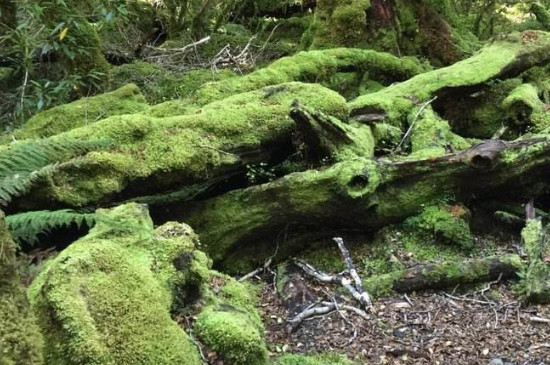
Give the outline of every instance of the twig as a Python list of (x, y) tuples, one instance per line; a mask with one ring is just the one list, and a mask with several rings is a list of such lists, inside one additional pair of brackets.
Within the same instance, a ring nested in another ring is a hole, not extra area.
[(264, 264), (263, 266), (258, 268), (238, 279), (239, 282), (243, 282), (253, 277), (259, 273), (259, 272), (264, 271), (269, 267), (272, 261), (272, 258), (269, 258)]
[(532, 316), (528, 319), (532, 322), (539, 323), (545, 323), (550, 325), (550, 319), (540, 317), (536, 316)]
[(352, 260), (347, 249), (344, 244), (343, 239), (339, 237), (332, 238), (337, 244), (343, 256), (345, 261), (348, 268), (348, 271), (355, 283), (355, 287), (359, 295), (359, 298), (356, 297), (364, 307), (368, 307), (372, 306), (371, 300), (369, 294), (363, 289), (362, 281), (357, 272), (355, 268)]
[(397, 146), (394, 151), (398, 151), (409, 136), (418, 118), (427, 106), (437, 99), (437, 95), (431, 99), (423, 104), (416, 114), (414, 118), (404, 136), (400, 142)]
[[(344, 310), (353, 312), (361, 317), (366, 320), (370, 319), (369, 315), (363, 310), (362, 309), (347, 305), (338, 304), (338, 307)], [(325, 301), (321, 302), (322, 305), (326, 305), (330, 304), (330, 302), (326, 302)]]
[(179, 48), (162, 48), (151, 46), (146, 46), (147, 48), (152, 49), (161, 53), (184, 53), (188, 50), (197, 46), (208, 42), (212, 38), (209, 36), (205, 37), (200, 40), (189, 44), (183, 47)]
[(298, 314), (293, 318), (287, 321), (291, 326), (291, 331), (293, 331), (300, 323), (306, 319), (314, 316), (328, 314), (336, 309), (336, 305), (333, 303), (329, 303), (328, 305), (321, 307), (306, 308), (306, 309)]

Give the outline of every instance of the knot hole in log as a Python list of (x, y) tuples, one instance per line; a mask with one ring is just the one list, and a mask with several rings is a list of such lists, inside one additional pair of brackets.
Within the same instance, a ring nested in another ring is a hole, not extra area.
[(368, 186), (369, 182), (369, 178), (367, 174), (360, 174), (352, 177), (347, 185), (351, 188), (358, 189), (362, 189)]
[(469, 150), (467, 152), (468, 159), (471, 166), (477, 169), (485, 170), (489, 170), (493, 169), (498, 162), (500, 156), (502, 151), (506, 148), (506, 144), (504, 142), (495, 140), (489, 140), (491, 141), (486, 141), (473, 147)]

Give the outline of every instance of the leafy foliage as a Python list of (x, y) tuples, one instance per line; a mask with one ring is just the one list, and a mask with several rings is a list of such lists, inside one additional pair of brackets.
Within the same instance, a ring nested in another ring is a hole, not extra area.
[(38, 140), (38, 141), (15, 143), (6, 149), (0, 151), (0, 205), (6, 205), (11, 201), (13, 197), (19, 196), (27, 192), (31, 187), (34, 181), (38, 178), (54, 171), (61, 162), (67, 161), (93, 150), (104, 148), (109, 145), (109, 141), (103, 140), (88, 141), (70, 140), (59, 141), (45, 140)]
[(79, 229), (84, 224), (91, 228), (95, 223), (95, 213), (83, 213), (68, 209), (51, 211), (45, 210), (28, 212), (7, 216), (6, 220), (8, 227), (13, 239), (19, 243), (24, 242), (32, 245), (37, 243), (39, 234), (49, 233), (53, 228), (66, 228), (75, 223)]

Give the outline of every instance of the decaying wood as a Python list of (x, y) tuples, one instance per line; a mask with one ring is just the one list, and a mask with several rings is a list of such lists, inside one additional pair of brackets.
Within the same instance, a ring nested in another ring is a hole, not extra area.
[(344, 244), (342, 237), (336, 237), (332, 239), (337, 243), (338, 247), (341, 252), (347, 267), (348, 271), (354, 282), (355, 289), (359, 295), (359, 299), (354, 295), (355, 298), (361, 303), (364, 308), (368, 308), (372, 305), (370, 295), (365, 291), (363, 287), (362, 280), (359, 276), (356, 270), (348, 250)]
[(367, 279), (365, 283), (368, 288), (371, 285), (376, 286), (378, 282), (388, 282), (388, 278), (391, 278), (388, 288), (396, 292), (405, 293), (428, 289), (437, 289), (453, 287), (460, 284), (469, 284), (479, 282), (483, 282), (500, 279), (504, 280), (516, 277), (517, 273), (522, 267), (520, 258), (516, 255), (509, 255), (500, 257), (492, 257), (469, 260), (462, 262), (445, 262), (437, 264), (423, 265), (413, 268), (405, 270), (397, 275), (391, 274), (371, 277)]
[[(550, 141), (546, 138), (512, 141), (487, 140), (461, 152), (431, 159), (396, 161), (364, 159), (347, 160), (324, 169), (292, 174), (273, 182), (227, 193), (220, 197), (170, 206), (169, 218), (188, 222), (200, 233), (207, 250), (216, 262), (234, 260), (252, 256), (261, 261), (266, 257), (258, 257), (258, 247), (272, 244), (271, 233), (280, 231), (287, 227), (288, 237), (281, 245), (281, 252), (291, 254), (302, 247), (292, 240), (293, 236), (317, 234), (323, 230), (345, 229), (374, 230), (399, 221), (418, 212), (423, 204), (452, 194), (458, 199), (471, 197), (496, 199), (509, 196), (511, 192), (520, 200), (522, 196), (541, 193), (533, 190), (550, 170)], [(227, 212), (231, 212), (231, 219), (226, 219)], [(263, 252), (272, 252), (269, 248)]]

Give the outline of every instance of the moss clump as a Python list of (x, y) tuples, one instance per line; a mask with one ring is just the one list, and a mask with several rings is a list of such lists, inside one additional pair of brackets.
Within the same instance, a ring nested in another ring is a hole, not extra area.
[(145, 100), (138, 87), (133, 84), (128, 84), (114, 91), (96, 96), (83, 98), (71, 103), (55, 107), (40, 113), (34, 116), (26, 122), (24, 126), (14, 132), (14, 136), (19, 139), (38, 138), (48, 137), (57, 134), (79, 127), (95, 123), (110, 116), (116, 115), (138, 113), (147, 109), (148, 105)]
[(509, 96), (504, 99), (503, 104), (504, 108), (508, 111), (509, 115), (519, 122), (524, 121), (530, 117), (534, 113), (544, 111), (545, 106), (543, 102), (539, 99), (537, 86), (527, 83), (519, 86), (512, 91)]
[(254, 319), (249, 314), (241, 311), (237, 308), (227, 304), (223, 304), (216, 306), (211, 306), (203, 310), (199, 315), (194, 328), (197, 334), (209, 347), (217, 352), (222, 354), (229, 363), (237, 365), (261, 365), (267, 363), (267, 350), (263, 336), (263, 326), (257, 326)]
[(16, 245), (9, 235), (5, 222), (4, 214), (0, 210), (0, 364), (7, 365), (27, 364), (32, 365), (42, 364), (42, 338), (38, 330), (34, 316), (30, 309), (24, 290), (20, 283), (20, 279), (17, 273), (16, 256)]
[(128, 83), (134, 83), (139, 86), (148, 102), (151, 104), (156, 104), (170, 100), (187, 98), (204, 84), (208, 82), (220, 81), (235, 76), (234, 72), (228, 69), (223, 69), (215, 73), (208, 69), (192, 70), (181, 72), (168, 70), (160, 66), (146, 62), (140, 61), (135, 62), (114, 67), (111, 73), (111, 83), (112, 87), (116, 88)]
[(458, 246), (464, 249), (471, 249), (473, 246), (473, 240), (468, 221), (467, 223), (469, 213), (465, 207), (459, 205), (455, 206), (444, 206), (439, 205), (435, 206), (428, 206), (417, 216), (407, 219), (406, 226), (431, 237), (439, 242)]
[(520, 282), (518, 283), (517, 290), (521, 298), (526, 302), (545, 303), (550, 303), (550, 266), (547, 261), (550, 260), (550, 251), (549, 228), (544, 226), (540, 219), (529, 219), (521, 234), (525, 250), (527, 253), (529, 261), (527, 266), (520, 274)]
[(344, 355), (333, 353), (325, 353), (311, 356), (305, 355), (298, 355), (290, 354), (282, 356), (274, 360), (273, 365), (354, 365), (355, 363), (350, 360)]
[(535, 14), (537, 21), (542, 25), (545, 30), (550, 31), (550, 11), (548, 11), (543, 5), (539, 4), (541, 3), (533, 2), (530, 9), (533, 14)]
[(452, 132), (449, 123), (441, 118), (428, 106), (416, 120), (414, 119), (419, 111), (415, 107), (409, 118), (411, 123), (415, 123), (412, 130), (411, 137), (411, 147), (412, 153), (407, 157), (411, 159), (419, 159), (433, 157), (439, 157), (452, 152), (464, 150), (470, 147), (470, 143), (460, 136)]
[(30, 288), (29, 295), (33, 309), (38, 316), (40, 326), (45, 338), (44, 352), (47, 363), (80, 364), (166, 364), (170, 363), (201, 364), (198, 352), (184, 331), (170, 317), (173, 287), (185, 285), (190, 267), (182, 267), (182, 272), (177, 271), (172, 262), (181, 256), (192, 254), (195, 248), (189, 227), (180, 229), (187, 233), (168, 235), (166, 229), (161, 227), (155, 233), (146, 209), (136, 203), (97, 212), (97, 225), (91, 230), (89, 235), (72, 244), (46, 266)]

